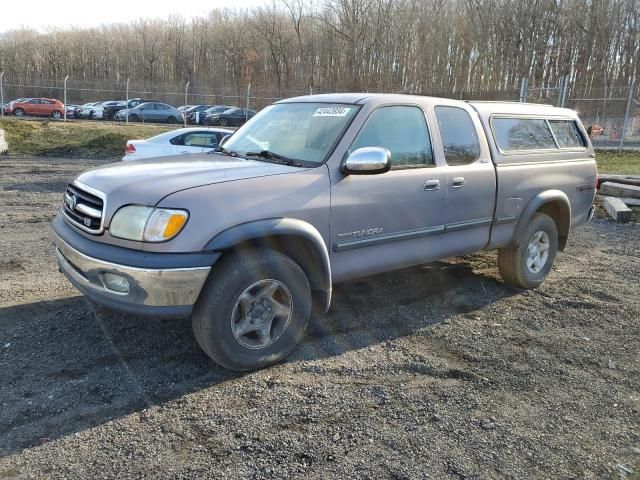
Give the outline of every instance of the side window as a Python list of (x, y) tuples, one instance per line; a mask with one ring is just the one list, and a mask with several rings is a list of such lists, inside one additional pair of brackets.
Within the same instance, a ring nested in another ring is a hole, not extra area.
[(194, 133), (190, 134), (187, 134), (184, 139), (184, 145), (187, 146), (213, 148), (217, 147), (217, 140), (215, 134), (209, 133)]
[(560, 148), (582, 148), (586, 147), (585, 141), (576, 124), (574, 120), (549, 120), (549, 124)]
[(492, 119), (492, 126), (496, 143), (502, 151), (524, 151), (554, 149), (558, 148), (545, 119), (520, 118), (504, 118), (500, 117)]
[(389, 106), (377, 109), (368, 118), (356, 137), (349, 150), (351, 152), (364, 147), (386, 147), (391, 153), (391, 161), (392, 169), (399, 169), (434, 165), (433, 157), (428, 128), (423, 111), (419, 107), (409, 106)]
[(480, 146), (476, 129), (470, 116), (464, 109), (456, 107), (442, 106), (435, 107), (435, 112), (439, 127), (444, 149), (445, 159), (448, 165), (466, 165), (474, 162), (480, 157)]

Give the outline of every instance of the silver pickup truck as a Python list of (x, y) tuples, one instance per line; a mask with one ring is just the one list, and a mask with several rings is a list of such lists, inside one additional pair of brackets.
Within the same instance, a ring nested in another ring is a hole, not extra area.
[(565, 248), (570, 231), (590, 220), (597, 176), (593, 147), (575, 112), (550, 106), (497, 102), (468, 102), (416, 96), (373, 94), (331, 94), (287, 99), (268, 106), (211, 153), (113, 164), (86, 171), (68, 185), (60, 213), (52, 223), (60, 269), (77, 288), (94, 301), (114, 310), (157, 317), (191, 317), (196, 339), (207, 354), (224, 367), (243, 371), (268, 365), (285, 357), (300, 340), (313, 310), (329, 310), (333, 283), (476, 251), (498, 249), (498, 267), (505, 282), (523, 288), (537, 287), (549, 273), (558, 251)]

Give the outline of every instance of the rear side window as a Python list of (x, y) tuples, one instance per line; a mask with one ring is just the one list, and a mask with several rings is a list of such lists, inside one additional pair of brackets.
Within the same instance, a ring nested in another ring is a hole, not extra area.
[(391, 163), (392, 169), (423, 167), (433, 165), (433, 158), (429, 134), (423, 111), (419, 107), (409, 106), (389, 106), (379, 108), (372, 113), (366, 121), (350, 148), (350, 152), (365, 147), (385, 147), (391, 152)]
[(477, 160), (480, 154), (480, 147), (476, 129), (468, 113), (464, 110), (458, 107), (438, 106), (435, 111), (439, 127), (444, 149), (445, 158), (448, 165), (464, 165), (472, 163)]
[(492, 125), (495, 139), (498, 146), (502, 151), (525, 151), (538, 150), (557, 149), (553, 136), (547, 124), (546, 120), (542, 119), (522, 118), (503, 118), (500, 117), (492, 119)]
[(586, 147), (584, 139), (577, 127), (575, 121), (569, 120), (549, 120), (549, 124), (560, 148), (582, 148)]

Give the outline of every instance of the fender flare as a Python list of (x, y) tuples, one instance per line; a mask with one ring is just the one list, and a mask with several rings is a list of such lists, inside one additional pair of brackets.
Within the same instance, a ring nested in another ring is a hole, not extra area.
[(552, 204), (559, 206), (559, 211), (557, 216), (551, 215), (556, 223), (558, 230), (558, 246), (559, 250), (564, 250), (570, 230), (571, 222), (571, 206), (569, 198), (563, 191), (554, 189), (541, 192), (534, 196), (527, 204), (521, 214), (516, 226), (511, 244), (515, 245), (519, 240), (536, 212), (543, 208), (545, 205)]
[(203, 251), (218, 251), (231, 249), (235, 246), (248, 241), (258, 241), (266, 237), (293, 236), (300, 238), (312, 248), (315, 262), (321, 267), (319, 272), (309, 272), (305, 270), (315, 294), (319, 296), (318, 301), (322, 311), (326, 312), (329, 308), (331, 300), (332, 282), (329, 252), (322, 236), (314, 226), (303, 220), (292, 218), (270, 218), (243, 223), (229, 228), (215, 235), (204, 247)]

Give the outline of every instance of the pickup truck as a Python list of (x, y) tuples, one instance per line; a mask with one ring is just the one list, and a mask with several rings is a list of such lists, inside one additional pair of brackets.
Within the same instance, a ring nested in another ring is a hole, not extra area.
[(191, 317), (194, 334), (203, 350), (222, 366), (239, 371), (260, 368), (283, 359), (300, 341), (312, 312), (328, 311), (334, 283), (481, 250), (497, 250), (499, 272), (506, 283), (522, 288), (536, 288), (550, 272), (557, 253), (565, 248), (571, 231), (591, 219), (597, 174), (592, 144), (575, 111), (550, 106), (501, 102), (469, 102), (417, 96), (377, 94), (328, 94), (285, 99), (265, 108), (211, 153), (112, 164), (85, 171), (68, 184), (60, 214), (53, 220), (54, 238), (60, 269), (79, 290), (95, 302), (117, 311), (154, 317)]

